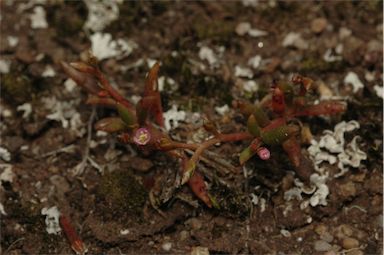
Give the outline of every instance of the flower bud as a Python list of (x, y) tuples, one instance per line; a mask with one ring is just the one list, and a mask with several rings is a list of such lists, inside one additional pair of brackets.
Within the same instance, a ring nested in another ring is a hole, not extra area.
[(257, 153), (260, 158), (260, 159), (264, 160), (268, 160), (270, 157), (270, 151), (266, 148), (264, 147), (260, 147), (257, 151)]

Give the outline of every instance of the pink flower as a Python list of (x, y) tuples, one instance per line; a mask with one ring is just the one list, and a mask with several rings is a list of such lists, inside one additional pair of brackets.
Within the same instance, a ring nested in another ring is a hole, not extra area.
[(140, 128), (136, 130), (134, 135), (133, 137), (133, 141), (138, 145), (145, 145), (150, 141), (151, 137), (151, 135), (148, 129), (146, 128)]
[(270, 151), (266, 148), (264, 147), (260, 147), (257, 151), (257, 153), (260, 158), (260, 159), (264, 160), (268, 160), (270, 157)]

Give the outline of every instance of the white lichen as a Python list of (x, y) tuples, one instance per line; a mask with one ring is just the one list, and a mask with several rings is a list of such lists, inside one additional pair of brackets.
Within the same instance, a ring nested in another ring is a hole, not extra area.
[(6, 217), (7, 213), (5, 211), (4, 207), (2, 203), (0, 203), (0, 214), (5, 215)]
[(308, 48), (308, 42), (303, 39), (300, 34), (301, 33), (291, 32), (284, 37), (282, 44), (285, 47), (293, 47), (299, 49), (304, 50)]
[(84, 124), (81, 120), (80, 114), (76, 111), (75, 107), (79, 102), (79, 100), (58, 101), (55, 97), (46, 97), (41, 99), (45, 105), (45, 108), (51, 112), (51, 113), (46, 116), (47, 119), (53, 120), (61, 122), (63, 128), (69, 128), (75, 133), (77, 137), (81, 137), (86, 133), (85, 129)]
[(329, 62), (333, 62), (340, 61), (342, 60), (342, 56), (336, 55), (334, 55), (332, 49), (327, 49), (323, 56), (324, 61)]
[(17, 45), (19, 41), (18, 37), (9, 35), (8, 37), (7, 35), (8, 44), (9, 46), (13, 48), (13, 47), (17, 46)]
[[(313, 207), (320, 205), (326, 206), (329, 193), (329, 188), (326, 183), (329, 178), (329, 173), (320, 165), (324, 162), (327, 162), (332, 165), (336, 164), (341, 171), (333, 176), (333, 178), (337, 178), (343, 175), (348, 171), (349, 167), (353, 167), (358, 168), (363, 160), (367, 158), (366, 153), (360, 150), (357, 143), (359, 136), (355, 136), (350, 143), (346, 144), (344, 136), (345, 132), (349, 132), (359, 128), (360, 126), (358, 122), (354, 121), (347, 122), (343, 121), (336, 125), (333, 132), (329, 130), (325, 130), (323, 135), (319, 141), (313, 140), (311, 142), (311, 146), (307, 149), (314, 164), (314, 167), (317, 172), (310, 176), (310, 187), (306, 187), (299, 179), (294, 179), (295, 186), (284, 193), (284, 200), (289, 201), (295, 199), (302, 201), (299, 208), (303, 209), (310, 205)], [(304, 199), (303, 194), (310, 195), (310, 199)]]
[(242, 67), (238, 65), (235, 66), (235, 71), (234, 75), (237, 77), (242, 77), (251, 79), (253, 76), (254, 75), (251, 69), (246, 67)]
[(253, 57), (248, 60), (248, 65), (252, 67), (253, 69), (257, 69), (259, 68), (261, 64), (262, 58), (260, 55), (257, 55)]
[(64, 83), (65, 88), (68, 92), (72, 92), (75, 88), (77, 85), (75, 81), (69, 78), (70, 79), (67, 79)]
[(1, 59), (0, 62), (0, 73), (6, 74), (4, 73), (9, 73), (10, 69), (11, 61), (9, 60)]
[(235, 30), (238, 35), (243, 36), (247, 34), (252, 37), (260, 37), (268, 35), (268, 32), (259, 29), (253, 28), (249, 22), (242, 22), (237, 25)]
[(202, 46), (199, 51), (198, 55), (201, 60), (206, 61), (210, 64), (209, 65), (213, 67), (217, 65), (219, 61), (217, 56), (212, 49), (206, 46)]
[(34, 29), (41, 29), (48, 28), (48, 24), (46, 20), (46, 14), (45, 9), (41, 6), (37, 6), (32, 10), (34, 11), (30, 16), (31, 24), (31, 28)]
[(121, 229), (120, 232), (121, 235), (126, 235), (130, 233), (130, 230), (128, 229)]
[[(12, 165), (8, 164), (0, 164), (0, 168), (4, 169), (3, 170), (0, 175), (0, 185), (1, 183), (2, 182), (8, 182), (12, 183), (15, 177), (15, 174), (14, 174)], [(0, 146), (0, 150), (2, 149)]]
[(352, 85), (352, 89), (353, 93), (356, 93), (358, 90), (363, 88), (364, 86), (364, 85), (361, 81), (356, 73), (352, 72), (348, 72), (344, 79), (344, 84), (348, 84)]
[(46, 230), (48, 234), (54, 234), (56, 235), (60, 233), (61, 232), (61, 228), (59, 222), (60, 213), (57, 207), (55, 206), (48, 208), (46, 207), (42, 208), (41, 213), (41, 214), (46, 216), (45, 221), (46, 226)]
[(319, 141), (313, 140), (311, 142), (311, 146), (307, 149), (314, 163), (315, 169), (319, 172), (324, 172), (324, 169), (319, 165), (325, 161), (332, 165), (338, 162), (338, 168), (342, 171), (334, 176), (336, 177), (342, 176), (348, 169), (346, 166), (358, 167), (360, 165), (361, 161), (366, 159), (366, 153), (362, 151), (358, 148), (357, 143), (358, 136), (354, 137), (351, 142), (347, 145), (345, 145), (344, 133), (352, 131), (361, 127), (357, 121), (352, 121), (346, 122), (344, 121), (339, 123), (335, 126), (334, 131), (326, 130), (323, 132), (324, 134)]
[(167, 91), (172, 92), (176, 91), (178, 87), (177, 83), (171, 78), (169, 77), (160, 76), (158, 79), (158, 89), (159, 91), (163, 91), (166, 86)]
[(91, 47), (93, 55), (97, 57), (99, 61), (102, 60), (114, 57), (122, 58), (127, 56), (131, 54), (131, 52), (138, 46), (133, 41), (125, 40), (121, 39), (113, 40), (111, 34), (107, 33), (102, 33), (98, 32), (90, 36), (90, 38), (92, 45)]
[(227, 104), (224, 105), (220, 107), (215, 107), (215, 111), (220, 115), (222, 116), (229, 112), (229, 108)]
[(54, 77), (56, 74), (55, 70), (51, 67), (53, 66), (48, 65), (45, 69), (41, 75), (43, 77)]
[(123, 1), (115, 0), (84, 0), (85, 3), (88, 9), (88, 16), (83, 28), (89, 29), (95, 32), (101, 31), (113, 21), (118, 19), (119, 15), (119, 8), (118, 3), (120, 3)]
[(259, 86), (255, 81), (251, 80), (244, 82), (243, 87), (244, 91), (251, 93), (253, 93), (257, 91), (258, 91), (259, 87)]
[(10, 153), (6, 148), (0, 147), (0, 158), (5, 161), (8, 162), (11, 160), (11, 155)]
[(166, 112), (163, 114), (165, 127), (167, 131), (168, 131), (174, 128), (178, 127), (180, 121), (185, 121), (186, 116), (186, 112), (181, 110), (179, 111), (177, 106), (176, 105), (172, 105), (171, 109)]
[(377, 96), (381, 98), (383, 98), (383, 86), (375, 85), (374, 88), (375, 91)]
[(22, 111), (23, 113), (22, 119), (23, 118), (25, 119), (29, 117), (32, 112), (32, 105), (29, 103), (24, 103), (24, 104), (17, 106), (17, 111)]

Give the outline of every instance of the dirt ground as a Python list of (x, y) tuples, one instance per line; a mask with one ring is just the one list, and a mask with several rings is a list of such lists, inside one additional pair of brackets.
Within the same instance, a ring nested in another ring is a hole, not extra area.
[[(50, 235), (47, 231), (46, 216), (41, 211), (56, 206), (61, 213), (67, 215), (91, 254), (363, 254), (383, 254), (382, 148), (383, 144), (383, 91), (383, 22), (382, 1), (288, 2), (246, 0), (227, 2), (117, 2), (118, 15), (102, 28), (85, 28), (90, 4), (76, 1), (5, 1), (1, 3), (0, 69), (1, 73), (1, 121), (0, 180), (1, 254), (70, 254), (74, 253), (62, 232)], [(302, 207), (302, 201), (308, 201), (310, 195), (302, 193), (302, 199), (286, 199), (286, 194), (294, 185), (293, 170), (282, 150), (275, 149), (269, 162), (253, 159), (242, 169), (238, 163), (238, 155), (247, 143), (229, 143), (214, 147), (211, 151), (222, 158), (225, 164), (219, 167), (204, 159), (199, 166), (211, 190), (219, 199), (221, 209), (209, 209), (195, 197), (188, 187), (175, 188), (175, 181), (179, 167), (178, 163), (160, 152), (147, 155), (132, 147), (121, 144), (114, 136), (95, 131), (92, 124), (102, 117), (114, 115), (114, 111), (85, 105), (86, 94), (77, 87), (73, 87), (58, 63), (79, 60), (92, 45), (91, 38), (97, 31), (128, 42), (129, 49), (101, 61), (102, 70), (115, 86), (132, 101), (141, 94), (149, 64), (155, 60), (161, 61), (160, 75), (164, 80), (162, 95), (164, 111), (169, 111), (175, 105), (188, 116), (170, 134), (180, 140), (198, 139), (202, 115), (210, 116), (224, 133), (243, 128), (245, 121), (236, 110), (223, 107), (240, 98), (256, 101), (266, 94), (273, 79), (287, 80), (294, 73), (305, 75), (325, 86), (313, 94), (318, 98), (325, 95), (341, 98), (349, 104), (344, 114), (325, 118), (317, 117), (303, 119), (310, 127), (314, 139), (318, 141), (326, 129), (333, 130), (338, 122), (356, 120), (361, 127), (345, 134), (346, 144), (359, 135), (358, 146), (368, 156), (356, 167), (350, 167), (342, 177), (334, 177), (339, 170), (336, 164), (322, 164), (330, 176), (326, 182), (329, 192), (324, 205)], [(160, 205), (157, 211), (149, 203), (149, 196), (155, 196)], [(357, 75), (357, 80), (344, 82), (348, 73)]]

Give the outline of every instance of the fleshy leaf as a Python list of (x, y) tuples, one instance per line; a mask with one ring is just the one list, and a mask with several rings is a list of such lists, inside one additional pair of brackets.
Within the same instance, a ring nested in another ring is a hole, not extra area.
[(104, 131), (110, 133), (122, 131), (126, 129), (127, 127), (120, 117), (110, 117), (109, 118), (105, 118), (98, 121), (95, 125), (95, 129), (97, 130)]
[(212, 208), (212, 202), (210, 197), (208, 193), (207, 187), (202, 176), (198, 171), (194, 171), (188, 181), (188, 183), (194, 194), (200, 199), (210, 208)]
[(260, 136), (260, 128), (258, 124), (254, 115), (252, 114), (251, 114), (248, 119), (247, 124), (248, 132), (254, 136)]
[(119, 114), (121, 118), (127, 126), (132, 128), (137, 124), (136, 122), (136, 118), (135, 114), (132, 111), (121, 104), (119, 103), (117, 103), (116, 106)]

